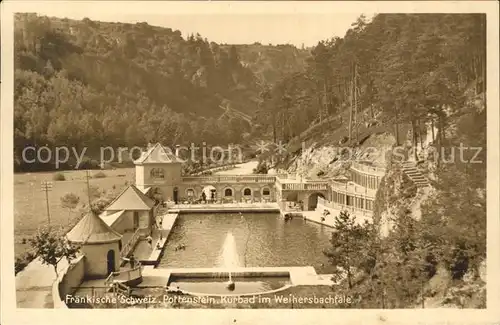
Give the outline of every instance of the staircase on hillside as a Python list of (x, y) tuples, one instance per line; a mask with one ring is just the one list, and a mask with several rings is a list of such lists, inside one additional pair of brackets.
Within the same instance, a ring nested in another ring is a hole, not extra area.
[(403, 171), (418, 188), (422, 187), (426, 187), (430, 185), (430, 184), (427, 178), (416, 168), (416, 164), (415, 163), (410, 161), (405, 161), (407, 162), (403, 162)]

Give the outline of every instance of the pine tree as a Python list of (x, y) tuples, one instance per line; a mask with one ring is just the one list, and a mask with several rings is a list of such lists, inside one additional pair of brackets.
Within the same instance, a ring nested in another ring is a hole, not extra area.
[(330, 242), (332, 247), (323, 253), (329, 258), (330, 262), (336, 269), (333, 274), (337, 278), (341, 278), (345, 273), (349, 289), (353, 289), (353, 277), (359, 269), (366, 261), (360, 254), (365, 247), (369, 236), (369, 228), (366, 224), (362, 226), (356, 223), (355, 216), (351, 216), (347, 211), (341, 211), (339, 215), (335, 217), (334, 230)]

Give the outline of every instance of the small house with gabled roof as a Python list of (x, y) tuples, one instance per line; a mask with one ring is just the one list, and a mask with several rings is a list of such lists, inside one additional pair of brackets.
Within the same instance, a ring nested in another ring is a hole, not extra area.
[(105, 213), (102, 215), (102, 219), (107, 222), (110, 227), (115, 231), (121, 234), (132, 232), (140, 231), (141, 235), (147, 235), (150, 233), (155, 217), (155, 201), (141, 191), (134, 185), (130, 185), (123, 191), (104, 209)]
[(65, 235), (70, 242), (81, 246), (81, 252), (85, 255), (84, 272), (85, 276), (89, 278), (97, 278), (104, 277), (120, 268), (120, 253), (122, 246), (122, 235), (106, 224), (98, 215), (93, 212), (89, 212)]

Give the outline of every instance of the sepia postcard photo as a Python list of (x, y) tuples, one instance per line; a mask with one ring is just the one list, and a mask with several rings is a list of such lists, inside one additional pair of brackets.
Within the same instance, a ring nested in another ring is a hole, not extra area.
[(490, 1), (456, 2), (287, 2), (7, 1), (2, 3), (1, 179), (1, 324), (129, 323), (174, 324), (499, 324), (500, 299), (499, 178), (498, 3)]

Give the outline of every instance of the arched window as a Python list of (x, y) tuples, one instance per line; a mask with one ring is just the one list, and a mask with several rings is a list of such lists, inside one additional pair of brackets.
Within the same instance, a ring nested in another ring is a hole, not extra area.
[(263, 195), (265, 196), (269, 196), (270, 194), (270, 189), (268, 188), (264, 188), (262, 192)]
[(226, 197), (234, 195), (233, 194), (232, 189), (228, 188), (226, 190), (225, 188), (224, 194)]
[(164, 177), (164, 170), (161, 168), (153, 168), (150, 173), (150, 174), (152, 178), (156, 178), (163, 179)]
[(187, 190), (186, 192), (188, 197), (194, 197), (194, 190), (192, 189), (187, 189)]
[(115, 271), (115, 254), (114, 250), (109, 250), (107, 254), (107, 273), (109, 274)]
[(251, 196), (251, 189), (249, 188), (245, 188), (243, 194), (245, 196)]

